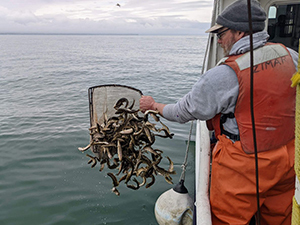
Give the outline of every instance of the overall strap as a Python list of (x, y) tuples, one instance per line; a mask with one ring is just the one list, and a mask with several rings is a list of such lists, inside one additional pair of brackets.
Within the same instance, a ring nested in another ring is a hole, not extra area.
[(233, 134), (228, 131), (225, 130), (223, 126), (224, 122), (225, 123), (227, 119), (228, 118), (232, 119), (235, 118), (234, 113), (229, 113), (227, 114), (222, 114), (220, 120), (220, 124), (221, 134), (224, 134), (232, 140), (234, 141), (238, 141), (240, 140), (240, 136), (238, 135)]

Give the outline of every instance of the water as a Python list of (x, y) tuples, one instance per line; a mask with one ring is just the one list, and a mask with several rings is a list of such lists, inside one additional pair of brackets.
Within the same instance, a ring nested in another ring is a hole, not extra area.
[[(6, 225), (103, 224), (129, 224), (133, 225), (150, 224), (157, 224), (154, 215), (154, 205), (158, 197), (173, 186), (165, 182), (162, 176), (157, 176), (155, 184), (149, 190), (143, 187), (136, 191), (129, 189), (122, 183), (118, 189), (122, 195), (116, 196), (111, 192), (112, 182), (106, 175), (108, 168), (100, 173), (98, 168), (90, 168), (87, 157), (76, 149), (89, 144), (89, 118), (87, 89), (92, 86), (106, 84), (122, 84), (138, 88), (146, 95), (152, 95), (157, 101), (165, 103), (174, 103), (191, 89), (194, 82), (199, 78), (206, 44), (207, 36), (128, 36), (64, 35), (0, 35), (0, 101), (1, 105), (0, 116), (0, 138), (1, 148), (0, 171), (0, 225)], [(176, 184), (179, 179), (191, 123), (181, 124), (164, 121), (175, 135), (172, 140), (156, 138), (155, 147), (164, 151), (164, 156), (169, 156), (174, 162), (177, 174), (171, 177)], [(192, 142), (188, 162), (185, 184), (192, 198), (194, 193), (194, 151)]]

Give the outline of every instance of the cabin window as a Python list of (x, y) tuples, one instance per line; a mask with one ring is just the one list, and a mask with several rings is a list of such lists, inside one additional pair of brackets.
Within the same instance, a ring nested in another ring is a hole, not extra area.
[(282, 43), (286, 46), (292, 48), (297, 51), (299, 50), (300, 26), (300, 4), (290, 4), (288, 5), (274, 5), (269, 8), (268, 15), (268, 32), (270, 36), (269, 41), (277, 43)]
[(277, 8), (275, 6), (271, 6), (269, 9), (268, 17), (270, 21), (270, 19), (276, 19), (276, 12)]

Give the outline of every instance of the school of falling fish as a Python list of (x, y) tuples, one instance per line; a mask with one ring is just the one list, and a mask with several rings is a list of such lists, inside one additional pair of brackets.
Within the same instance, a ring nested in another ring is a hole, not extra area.
[[(148, 188), (155, 183), (155, 175), (162, 175), (168, 183), (173, 184), (170, 174), (175, 174), (173, 163), (169, 157), (165, 157), (169, 160), (169, 168), (165, 169), (159, 166), (163, 158), (161, 150), (152, 147), (155, 141), (155, 137), (172, 138), (173, 136), (168, 127), (163, 123), (160, 120), (158, 111), (148, 110), (143, 114), (138, 110), (133, 109), (135, 102), (134, 100), (130, 106), (128, 98), (121, 98), (114, 104), (115, 115), (109, 118), (104, 112), (104, 122), (101, 124), (98, 123), (94, 126), (89, 128), (90, 131), (91, 141), (87, 147), (77, 149), (83, 152), (91, 148), (93, 155), (85, 154), (89, 159), (88, 163), (93, 169), (99, 161), (100, 165), (101, 172), (107, 164), (108, 169), (116, 170), (115, 173), (110, 172), (106, 174), (112, 179), (113, 184), (112, 191), (117, 195), (121, 195), (117, 188), (123, 180), (127, 187), (136, 190), (143, 186)], [(149, 115), (158, 123), (162, 126), (158, 129), (155, 123), (149, 122)]]

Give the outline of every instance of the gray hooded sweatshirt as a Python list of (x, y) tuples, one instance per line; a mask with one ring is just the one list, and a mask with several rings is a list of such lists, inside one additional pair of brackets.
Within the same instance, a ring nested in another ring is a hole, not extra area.
[[(234, 113), (239, 90), (239, 85), (237, 77), (234, 71), (229, 66), (222, 64), (211, 69), (204, 73), (194, 85), (191, 91), (187, 94), (175, 104), (169, 104), (164, 107), (163, 113), (163, 117), (168, 120), (183, 123), (196, 119), (203, 120), (208, 120), (220, 113), (225, 114), (230, 113)], [(242, 54), (250, 50), (249, 35), (239, 40), (233, 45), (229, 55), (235, 55)], [(253, 43), (254, 49), (261, 47), (265, 45), (269, 37), (266, 31), (262, 31), (253, 34)], [(224, 129), (234, 134), (239, 134), (238, 127), (235, 119), (229, 119), (229, 117), (224, 125)], [(298, 54), (295, 50), (288, 49), (292, 56), (296, 68), (297, 68), (298, 58)]]

